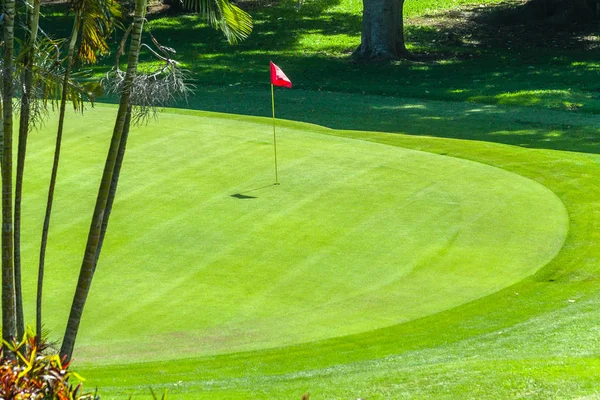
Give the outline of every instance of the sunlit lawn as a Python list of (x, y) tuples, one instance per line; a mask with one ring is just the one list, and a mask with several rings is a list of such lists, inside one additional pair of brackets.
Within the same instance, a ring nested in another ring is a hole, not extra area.
[[(256, 22), (253, 37), (237, 47), (228, 47), (217, 33), (192, 16), (153, 18), (150, 25), (162, 43), (176, 48), (197, 85), (196, 94), (179, 107), (260, 116), (270, 115), (267, 61), (277, 61), (294, 83), (294, 89), (276, 91), (277, 116), (322, 126), (280, 122), (280, 186), (275, 186), (269, 120), (178, 110), (132, 132), (119, 198), (80, 337), (76, 365), (107, 398), (148, 395), (149, 386), (174, 398), (292, 399), (310, 391), (311, 399), (470, 398), (574, 398), (598, 394), (598, 281), (599, 189), (597, 63), (592, 52), (562, 50), (454, 47), (439, 43), (445, 34), (419, 21), (462, 2), (406, 2), (410, 49), (450, 55), (429, 61), (406, 61), (371, 65), (352, 62), (349, 56), (360, 40), (360, 2), (308, 2), (297, 12), (294, 1), (251, 10)], [(54, 273), (67, 281), (49, 280), (47, 307), (55, 309), (47, 324), (59, 338), (77, 268), (114, 109), (101, 107), (82, 118), (72, 116), (62, 175), (63, 212), (58, 210), (53, 234)], [(52, 122), (47, 133), (32, 135), (28, 202), (32, 215), (41, 212), (52, 139)], [(27, 258), (35, 259), (39, 226), (28, 226)], [(95, 71), (104, 71), (114, 62), (109, 59)]]

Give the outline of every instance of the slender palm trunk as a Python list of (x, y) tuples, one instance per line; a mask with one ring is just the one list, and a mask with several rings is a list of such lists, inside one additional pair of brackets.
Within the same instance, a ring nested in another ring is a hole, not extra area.
[[(2, 172), (2, 337), (6, 344), (16, 334), (16, 317), (14, 283), (13, 242), (12, 195), (12, 147), (13, 125), (13, 109), (12, 105), (14, 66), (13, 60), (14, 56), (14, 34), (15, 0), (3, 0), (5, 14), (3, 36), (4, 41), (3, 50), (4, 69), (3, 74), (3, 124), (4, 138), (3, 143)], [(6, 345), (4, 343), (5, 354), (10, 357), (12, 353), (6, 349)]]
[(64, 120), (66, 109), (68, 86), (74, 56), (81, 22), (81, 12), (77, 11), (75, 17), (66, 62), (60, 107), (58, 125), (53, 163), (47, 201), (41, 240), (38, 273), (37, 293), (36, 306), (36, 336), (41, 339), (42, 333), (42, 307), (43, 285), (45, 262), (45, 257), (53, 203), (54, 194), (60, 157)]
[(33, 69), (39, 19), (40, 5), (40, 0), (34, 0), (32, 11), (27, 13), (27, 23), (29, 31), (28, 37), (26, 43), (26, 53), (23, 59), (23, 64), (24, 68), (22, 80), (23, 93), (21, 99), (17, 164), (15, 187), (14, 218), (14, 268), (15, 290), (17, 334), (19, 338), (23, 337), (25, 328), (23, 309), (23, 304), (21, 282), (20, 232), (22, 193), (25, 160), (31, 112), (31, 103), (33, 100)]
[(106, 206), (106, 211), (103, 218), (99, 241), (96, 256), (94, 268), (97, 264), (99, 259), (103, 244), (108, 225), (108, 223), (116, 194), (121, 169), (124, 158), (129, 132), (131, 122), (132, 110), (132, 106), (129, 105), (122, 134), (112, 179)]
[(116, 162), (129, 106), (133, 80), (137, 71), (137, 65), (140, 48), (142, 31), (146, 6), (146, 0), (136, 0), (136, 6), (126, 75), (112, 138), (98, 194), (83, 261), (75, 294), (60, 353), (67, 361), (71, 359), (78, 330), (85, 303), (88, 295), (95, 269), (95, 261), (98, 256), (97, 251), (103, 222)]

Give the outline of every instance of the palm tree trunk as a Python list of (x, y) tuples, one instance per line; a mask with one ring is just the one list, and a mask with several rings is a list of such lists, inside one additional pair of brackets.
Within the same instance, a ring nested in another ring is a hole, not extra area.
[(122, 134), (112, 179), (106, 206), (106, 211), (104, 215), (96, 256), (94, 269), (98, 262), (102, 248), (108, 225), (108, 223), (116, 194), (121, 169), (124, 158), (129, 132), (131, 122), (132, 110), (132, 106), (129, 105)]
[(39, 261), (36, 306), (36, 337), (42, 338), (42, 307), (43, 285), (45, 262), (45, 257), (53, 203), (54, 194), (60, 157), (62, 138), (66, 108), (68, 88), (68, 84), (70, 76), (81, 20), (81, 14), (78, 10), (76, 13), (67, 55), (63, 84), (55, 149), (50, 182), (48, 191), (48, 195), (41, 240)]
[(95, 269), (95, 261), (98, 255), (97, 251), (103, 222), (116, 162), (129, 106), (133, 81), (136, 73), (141, 41), (141, 37), (146, 7), (146, 0), (136, 0), (136, 6), (126, 75), (112, 138), (98, 194), (83, 261), (75, 294), (60, 353), (67, 360), (71, 359), (78, 330), (85, 303), (88, 295)]
[(23, 59), (24, 70), (22, 79), (23, 93), (21, 100), (17, 165), (15, 188), (14, 217), (14, 268), (15, 290), (17, 334), (19, 338), (23, 337), (25, 329), (21, 281), (20, 242), (20, 232), (22, 193), (24, 170), (28, 135), (30, 122), (31, 106), (33, 99), (33, 68), (35, 53), (35, 45), (37, 37), (40, 7), (40, 0), (34, 0), (33, 10), (27, 13), (27, 22), (29, 30), (28, 38), (26, 44), (26, 53)]
[(16, 333), (16, 317), (14, 283), (13, 244), (12, 195), (12, 147), (13, 125), (13, 109), (12, 105), (14, 65), (13, 61), (14, 55), (14, 34), (15, 0), (3, 0), (5, 14), (3, 36), (4, 41), (3, 50), (4, 69), (3, 74), (3, 128), (4, 132), (2, 166), (2, 288), (2, 337), (5, 343), (3, 347), (5, 356), (14, 357), (6, 345)]

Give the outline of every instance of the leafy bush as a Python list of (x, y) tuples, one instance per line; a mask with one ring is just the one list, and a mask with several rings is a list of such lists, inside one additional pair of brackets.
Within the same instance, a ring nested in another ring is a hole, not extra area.
[[(8, 399), (23, 400), (27, 399), (36, 400), (96, 400), (100, 398), (95, 394), (82, 393), (82, 378), (74, 372), (69, 370), (69, 363), (63, 363), (57, 353), (52, 350), (46, 341), (39, 339), (29, 330), (20, 342), (13, 341), (5, 344), (8, 350), (1, 358), (0, 365), (0, 399)], [(70, 381), (72, 377), (78, 382), (74, 386)]]

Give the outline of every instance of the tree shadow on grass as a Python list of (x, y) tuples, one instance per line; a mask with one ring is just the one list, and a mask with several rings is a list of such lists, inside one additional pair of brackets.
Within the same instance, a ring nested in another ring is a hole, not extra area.
[[(361, 16), (329, 10), (339, 0), (312, 1), (296, 12), (295, 1), (254, 10), (256, 25), (253, 35), (238, 46), (228, 46), (219, 32), (205, 25), (199, 16), (187, 15), (175, 19), (156, 16), (151, 22), (153, 32), (163, 44), (177, 49), (194, 75), (197, 91), (183, 107), (264, 116), (270, 116), (270, 92), (268, 88), (268, 61), (274, 59), (294, 82), (294, 90), (276, 90), (277, 117), (315, 123), (338, 129), (372, 130), (490, 141), (532, 147), (597, 152), (598, 120), (592, 113), (600, 113), (600, 85), (597, 78), (600, 65), (591, 52), (554, 49), (501, 48), (501, 52), (487, 50), (467, 40), (455, 44), (447, 34), (454, 28), (429, 25), (407, 26), (409, 41), (419, 48), (427, 48), (444, 56), (426, 62), (404, 61), (382, 64), (359, 64), (339, 55), (352, 50), (359, 42)], [(304, 53), (302, 41), (312, 35), (337, 36), (357, 39), (332, 41), (321, 46), (322, 54)], [(112, 67), (112, 58), (107, 58), (97, 71)], [(533, 109), (509, 108), (502, 105), (528, 105)], [(536, 115), (545, 115), (541, 121)]]
[[(378, 94), (439, 100), (470, 101), (492, 104), (512, 104), (600, 113), (600, 86), (596, 74), (600, 68), (594, 54), (584, 51), (570, 51), (547, 49), (536, 51), (505, 46), (499, 52), (482, 49), (467, 42), (456, 44), (447, 36), (457, 25), (428, 23), (424, 25), (407, 25), (407, 35), (414, 48), (422, 50), (427, 49), (433, 55), (423, 62), (410, 60), (384, 64), (361, 64), (352, 62), (348, 56), (360, 41), (361, 16), (355, 14), (331, 11), (340, 0), (309, 1), (297, 12), (295, 8), (296, 0), (286, 0), (274, 6), (266, 4), (253, 11), (256, 23), (254, 32), (248, 39), (237, 46), (228, 46), (220, 33), (203, 23), (203, 18), (195, 15), (171, 16), (152, 15), (150, 24), (154, 33), (161, 43), (179, 51), (176, 59), (184, 61), (184, 67), (190, 70), (196, 84), (258, 86), (267, 82), (269, 60), (277, 61), (294, 83), (294, 88), (348, 92), (362, 94)], [(99, 74), (113, 66), (113, 57), (106, 57), (99, 66), (91, 67)], [(67, 26), (65, 17), (56, 17), (55, 29)], [(452, 14), (448, 12), (429, 19), (438, 20)], [(152, 60), (148, 53), (141, 55), (141, 62)], [(332, 40), (319, 42), (320, 38), (336, 38)], [(305, 41), (315, 40), (305, 47)]]
[[(339, 4), (341, 0), (306, 0), (303, 6), (298, 9), (294, 0), (282, 0), (275, 5), (267, 2), (242, 1), (238, 4), (243, 8), (248, 8), (254, 20), (254, 28), (252, 34), (245, 40), (234, 46), (227, 43), (222, 33), (206, 24), (206, 18), (199, 15), (189, 13), (183, 14), (161, 13), (147, 16), (153, 34), (161, 44), (174, 48), (178, 53), (177, 59), (185, 61), (193, 71), (196, 65), (209, 64), (215, 56), (226, 55), (237, 57), (240, 53), (249, 52), (262, 54), (267, 58), (278, 52), (303, 52), (302, 38), (309, 34), (330, 35), (355, 35), (360, 32), (361, 16), (350, 13), (327, 11)], [(72, 16), (66, 14), (68, 10), (68, 3), (67, 4), (45, 5), (43, 10), (49, 14), (49, 18), (43, 19), (44, 28), (52, 37), (68, 37), (72, 23)], [(91, 67), (95, 70), (100, 71), (112, 66), (113, 62), (112, 56), (101, 60), (99, 65)], [(140, 55), (140, 62), (152, 60), (151, 54), (143, 50)], [(115, 49), (120, 38), (116, 36), (110, 45)]]
[[(283, 1), (275, 7), (267, 5), (250, 10), (254, 23), (253, 33), (246, 39), (233, 47), (227, 43), (220, 32), (206, 25), (202, 17), (190, 14), (173, 17), (169, 15), (155, 15), (150, 17), (150, 24), (154, 34), (160, 42), (173, 47), (184, 55), (183, 59), (194, 58), (201, 65), (204, 55), (210, 60), (216, 55), (237, 55), (244, 52), (262, 53), (267, 55), (271, 52), (281, 52), (302, 51), (301, 39), (309, 34), (334, 35), (355, 35), (360, 31), (361, 21), (360, 16), (341, 12), (324, 11), (338, 4), (340, 0), (309, 1), (299, 9), (295, 8), (296, 1)], [(248, 2), (241, 2), (242, 6)]]
[(540, 15), (541, 10), (536, 7), (533, 1), (527, 2), (511, 0), (496, 4), (489, 4), (484, 7), (477, 5), (469, 5), (456, 9), (431, 13), (423, 16), (410, 19), (409, 25), (427, 26), (439, 33), (441, 41), (452, 40), (456, 42), (482, 48), (511, 49), (516, 50), (535, 49), (576, 50), (592, 50), (600, 47), (600, 42), (597, 37), (598, 31), (598, 23), (593, 21), (583, 22), (570, 19), (562, 19), (550, 18)]
[[(387, 96), (359, 95), (349, 93), (319, 92), (299, 90), (278, 90), (276, 94), (276, 113), (278, 118), (312, 123), (336, 129), (374, 131), (495, 142), (530, 148), (565, 150), (600, 154), (600, 116), (566, 111), (532, 109), (525, 107), (511, 107), (498, 105), (399, 98)], [(193, 108), (212, 111), (255, 115), (268, 117), (270, 113), (270, 92), (266, 86), (264, 90), (214, 87), (195, 99)], [(239, 96), (245, 96), (245, 104), (231, 100)]]
[(243, 200), (248, 199), (255, 199), (258, 197), (246, 195), (239, 193), (237, 193), (230, 196), (231, 197)]

